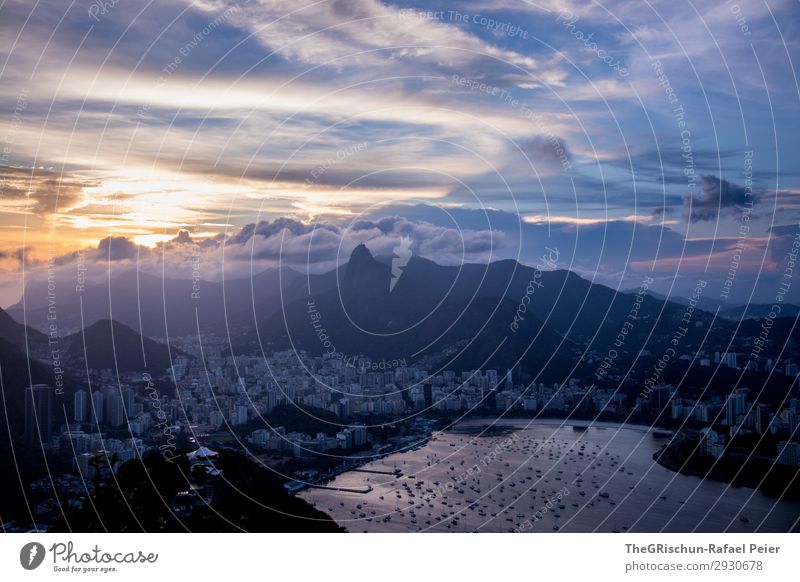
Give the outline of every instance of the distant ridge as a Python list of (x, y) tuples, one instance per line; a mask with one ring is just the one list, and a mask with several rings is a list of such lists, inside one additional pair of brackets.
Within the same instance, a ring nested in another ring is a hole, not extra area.
[[(81, 331), (64, 338), (64, 342), (67, 346), (66, 356), (74, 366), (76, 362), (86, 362), (91, 369), (108, 369), (121, 372), (147, 371), (154, 375), (162, 375), (171, 365), (170, 352), (166, 345), (144, 337), (126, 325), (109, 319), (96, 322)], [(184, 354), (173, 349), (173, 357)]]
[[(279, 306), (280, 284), (289, 285), (300, 275), (291, 269), (268, 269), (249, 278), (228, 279), (223, 282), (162, 277), (132, 270), (113, 274), (110, 279), (86, 283), (80, 294), (71, 286), (59, 291), (59, 300), (57, 306), (58, 326), (61, 333), (66, 335), (104, 319), (113, 319), (141, 332), (144, 336), (161, 338), (198, 333), (197, 329), (223, 332), (227, 329), (254, 325), (254, 317), (262, 317), (273, 314)], [(25, 307), (22, 301), (8, 308), (8, 313), (17, 321), (27, 320), (29, 325), (41, 331), (48, 331), (48, 307), (46, 286), (40, 281), (31, 281), (25, 289)]]

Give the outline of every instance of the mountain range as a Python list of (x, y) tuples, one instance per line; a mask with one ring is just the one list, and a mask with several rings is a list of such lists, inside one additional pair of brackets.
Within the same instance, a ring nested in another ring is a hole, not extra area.
[[(332, 272), (297, 279), (283, 295), (290, 298), (272, 317), (257, 321), (258, 336), (236, 346), (245, 353), (269, 342), (272, 348), (302, 348), (312, 353), (337, 352), (346, 355), (365, 354), (375, 359), (414, 361), (421, 358), (444, 369), (507, 368), (517, 367), (530, 370), (569, 370), (590, 341), (600, 350), (613, 341), (635, 305), (638, 324), (628, 338), (628, 348), (644, 345), (654, 324), (663, 330), (672, 327), (684, 315), (685, 307), (650, 297), (624, 294), (586, 280), (567, 270), (541, 271), (512, 260), (444, 267), (421, 257), (412, 257), (391, 290), (391, 258), (375, 259), (364, 245), (355, 248), (348, 262)], [(710, 321), (710, 315), (698, 312), (697, 321)]]
[[(745, 338), (757, 335), (759, 320), (729, 321), (702, 310), (688, 308), (688, 301), (668, 300), (653, 293), (619, 292), (564, 270), (539, 270), (512, 260), (445, 266), (415, 255), (392, 278), (392, 257), (374, 257), (365, 245), (358, 245), (346, 263), (326, 273), (305, 275), (287, 268), (266, 270), (249, 279), (232, 279), (221, 282), (163, 278), (134, 271), (120, 273), (103, 282), (87, 283), (80, 294), (66, 293), (57, 306), (59, 329), (78, 331), (85, 325), (90, 364), (114, 369), (114, 356), (121, 372), (147, 368), (162, 372), (170, 363), (166, 346), (140, 337), (164, 338), (210, 331), (229, 339), (234, 353), (269, 353), (277, 349), (301, 349), (313, 354), (331, 353), (346, 359), (364, 354), (376, 360), (420, 361), (446, 369), (519, 368), (526, 370), (558, 369), (557, 377), (582, 367), (596, 366), (595, 361), (615, 346), (633, 357), (644, 347), (653, 355), (668, 347), (677, 329), (686, 326), (679, 345), (688, 353), (702, 344), (706, 350), (735, 351), (728, 343), (733, 334)], [(47, 330), (47, 294), (42, 284), (28, 284), (23, 301), (9, 308), (9, 314), (35, 328)], [(0, 312), (0, 337), (16, 343), (25, 338), (24, 327)], [(68, 357), (83, 362), (83, 346), (74, 333), (64, 338)], [(798, 334), (787, 319), (769, 339), (776, 345)], [(28, 345), (45, 337), (28, 328)]]
[(180, 351), (145, 337), (121, 323), (106, 319), (95, 322), (83, 330), (50, 342), (48, 337), (38, 331), (17, 322), (4, 311), (0, 310), (0, 399), (0, 416), (7, 419), (12, 430), (18, 433), (22, 431), (24, 422), (25, 389), (28, 385), (41, 383), (60, 388), (55, 397), (54, 421), (63, 422), (72, 417), (73, 395), (76, 390), (87, 387), (84, 371), (86, 367), (111, 370), (115, 372), (150, 372), (154, 377), (163, 375), (174, 357), (185, 354)]
[(300, 276), (291, 269), (273, 270), (269, 269), (249, 278), (229, 279), (222, 282), (164, 277), (160, 277), (135, 270), (118, 272), (103, 281), (87, 282), (80, 290), (70, 285), (57, 288), (57, 301), (51, 308), (46, 281), (35, 280), (28, 283), (21, 300), (7, 309), (7, 313), (16, 320), (44, 333), (55, 320), (61, 335), (73, 333), (98, 321), (108, 319), (123, 323), (146, 336), (159, 338), (195, 334), (199, 328), (222, 332), (229, 328), (234, 329), (253, 321), (254, 317), (264, 317), (272, 313), (276, 304), (280, 285), (290, 283)]
[(63, 339), (65, 350), (65, 359), (73, 366), (81, 366), (85, 364), (88, 368), (99, 369), (107, 369), (117, 372), (148, 372), (155, 376), (164, 374), (174, 358), (184, 353), (169, 347), (141, 335), (129, 327), (119, 322), (107, 319), (96, 322), (84, 329)]
[[(750, 303), (746, 304), (731, 304), (723, 297), (718, 295), (708, 298), (704, 297), (697, 301), (697, 305), (700, 309), (712, 313), (718, 312), (718, 316), (733, 321), (738, 321), (744, 319), (762, 319), (768, 316), (772, 310), (773, 304)], [(665, 296), (649, 290), (647, 294), (661, 301), (668, 301), (685, 306), (690, 305), (690, 299), (677, 295)], [(800, 312), (800, 306), (787, 303), (781, 305), (780, 318), (795, 318)]]

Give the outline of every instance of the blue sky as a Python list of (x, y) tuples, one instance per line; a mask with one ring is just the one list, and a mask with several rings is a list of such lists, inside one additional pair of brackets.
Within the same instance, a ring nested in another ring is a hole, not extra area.
[(800, 6), (797, 2), (519, 1), (438, 3), (231, 1), (76, 2), (7, 0), (0, 5), (0, 135), (2, 141), (0, 216), (0, 305), (18, 298), (22, 271), (34, 277), (52, 256), (67, 270), (80, 249), (89, 249), (100, 273), (109, 264), (157, 269), (167, 261), (176, 274), (190, 267), (189, 254), (203, 253), (206, 277), (237, 276), (279, 264), (318, 270), (332, 267), (362, 239), (377, 252), (390, 252), (401, 234), (413, 235), (415, 252), (446, 263), (513, 257), (532, 264), (545, 244), (559, 246), (565, 267), (616, 288), (635, 288), (644, 275), (654, 274), (662, 292), (685, 293), (700, 276), (714, 281), (715, 295), (736, 264), (731, 298), (769, 302), (786, 271), (786, 257), (800, 220), (798, 47)]

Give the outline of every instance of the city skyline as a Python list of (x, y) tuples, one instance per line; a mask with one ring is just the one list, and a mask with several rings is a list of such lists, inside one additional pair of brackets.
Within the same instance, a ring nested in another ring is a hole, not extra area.
[[(408, 0), (74, 0), (0, 0), (0, 426), (0, 530), (10, 533), (260, 532), (647, 533), (779, 534), (800, 531), (800, 283), (800, 116), (800, 12), (797, 1), (473, 0), (419, 4)], [(42, 550), (57, 564), (60, 546), (25, 544), (19, 564), (33, 570)], [(732, 569), (762, 569), (763, 561), (733, 562)], [(641, 556), (627, 556), (625, 572), (641, 569)]]

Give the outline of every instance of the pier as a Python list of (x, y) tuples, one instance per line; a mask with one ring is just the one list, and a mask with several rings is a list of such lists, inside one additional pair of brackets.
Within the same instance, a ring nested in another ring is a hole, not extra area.
[(322, 485), (308, 484), (308, 487), (311, 488), (336, 491), (344, 492), (348, 492), (361, 494), (365, 494), (370, 493), (374, 488), (370, 485), (361, 488), (339, 487), (334, 487)]
[(353, 469), (352, 472), (367, 473), (373, 474), (388, 475), (398, 477), (404, 476), (400, 469), (396, 469), (392, 471), (381, 470), (371, 469), (362, 469)]

